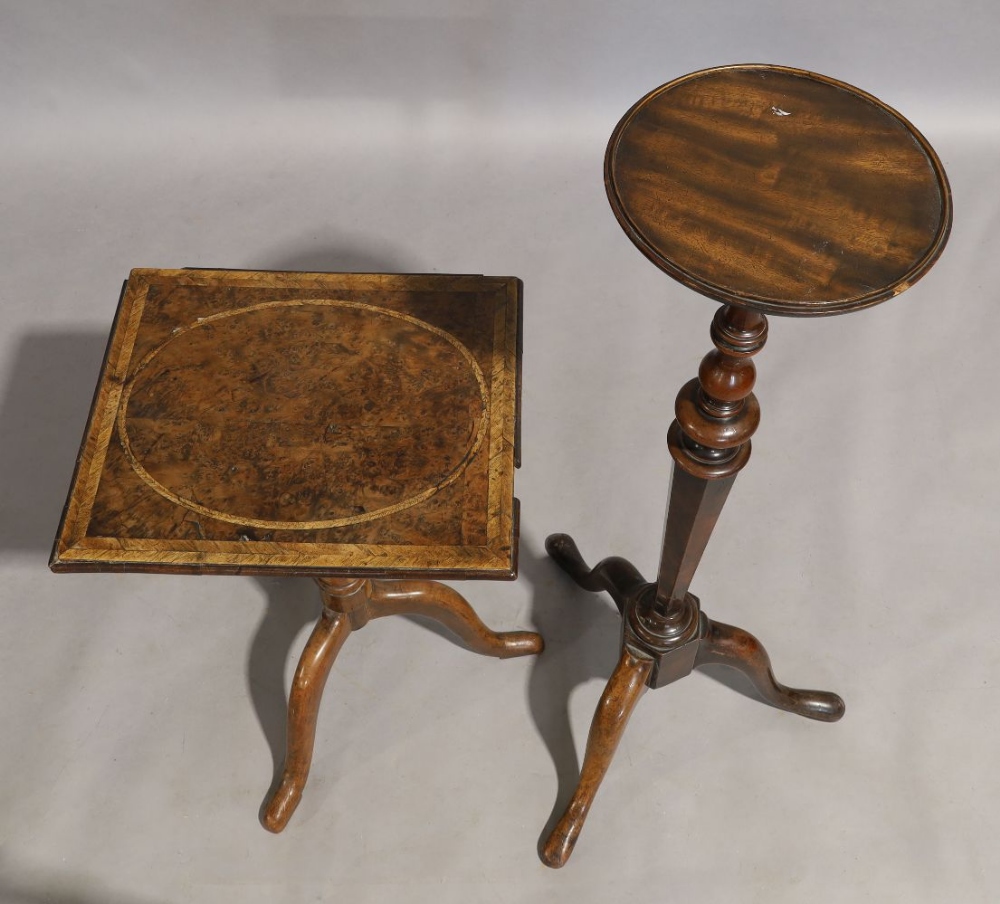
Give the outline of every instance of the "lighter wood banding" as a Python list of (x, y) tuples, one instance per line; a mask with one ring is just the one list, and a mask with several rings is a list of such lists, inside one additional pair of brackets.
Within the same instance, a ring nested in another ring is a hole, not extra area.
[(139, 269), (131, 272), (120, 307), (50, 566), (57, 571), (144, 571), (157, 572), (405, 575), (425, 578), (512, 577), (516, 574), (517, 506), (512, 481), (517, 460), (521, 284), (514, 278), (470, 275), (341, 274)]

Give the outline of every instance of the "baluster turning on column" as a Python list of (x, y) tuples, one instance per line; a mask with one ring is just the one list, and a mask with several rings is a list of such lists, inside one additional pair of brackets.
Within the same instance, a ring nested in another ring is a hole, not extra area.
[(759, 424), (759, 405), (752, 391), (756, 374), (752, 359), (767, 339), (767, 317), (751, 310), (724, 304), (713, 319), (711, 335), (715, 348), (702, 360), (698, 377), (688, 382), (677, 396), (674, 419), (667, 436), (674, 467), (657, 582), (646, 582), (630, 563), (616, 556), (588, 568), (569, 535), (550, 535), (545, 545), (551, 556), (583, 589), (609, 591), (623, 613), (622, 655), (597, 707), (576, 792), (559, 822), (539, 847), (542, 861), (557, 868), (567, 862), (635, 705), (647, 687), (658, 688), (686, 676), (696, 667), (713, 664), (729, 665), (743, 673), (766, 703), (814, 719), (833, 722), (843, 716), (844, 703), (836, 693), (791, 689), (775, 681), (766, 651), (752, 635), (738, 628), (711, 621), (700, 610), (700, 602), (688, 589), (735, 478), (751, 456), (750, 438)]
[(578, 786), (568, 808), (539, 850), (550, 867), (565, 864), (630, 715), (643, 691), (673, 682), (701, 666), (728, 665), (743, 673), (766, 703), (814, 719), (833, 722), (843, 715), (844, 702), (833, 693), (789, 689), (775, 680), (766, 651), (750, 633), (709, 620), (689, 588), (737, 473), (746, 465), (759, 417), (752, 357), (764, 347), (771, 315), (809, 318), (856, 312), (897, 297), (928, 272), (945, 247), (952, 223), (951, 193), (943, 166), (929, 143), (904, 117), (868, 93), (827, 76), (782, 66), (755, 64), (716, 67), (685, 75), (651, 90), (626, 112), (612, 132), (605, 155), (604, 180), (610, 206), (624, 232), (646, 259), (687, 288), (722, 305), (711, 324), (714, 349), (703, 360), (697, 377), (681, 389), (667, 440), (675, 463), (656, 582), (647, 582), (627, 560), (612, 556), (589, 568), (567, 534), (552, 535), (545, 545), (556, 562), (585, 590), (609, 592), (623, 616), (622, 655), (596, 710)]

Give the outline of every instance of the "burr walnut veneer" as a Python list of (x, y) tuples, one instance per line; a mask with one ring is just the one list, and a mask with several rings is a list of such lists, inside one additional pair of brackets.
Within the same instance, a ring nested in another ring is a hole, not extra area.
[(313, 575), (325, 605), (297, 669), (290, 696), (287, 754), (282, 780), (263, 813), (266, 828), (280, 832), (298, 803), (308, 773), (320, 696), (337, 652), (350, 632), (379, 616), (410, 612), (438, 619), (477, 652), (506, 658), (541, 651), (541, 637), (529, 632), (496, 633), (486, 628), (462, 596), (434, 578), (515, 578), (518, 508), (512, 491), (518, 444), (521, 283), (518, 279), (475, 276), (293, 273), (138, 269), (126, 281), (51, 563), (54, 571), (137, 571), (206, 574)]
[(700, 71), (662, 86), (637, 102), (614, 130), (605, 159), (605, 183), (612, 208), (626, 234), (653, 263), (690, 288), (722, 303), (710, 327), (714, 349), (702, 360), (697, 377), (680, 389), (667, 439), (674, 469), (657, 580), (648, 583), (627, 560), (611, 556), (590, 569), (567, 534), (552, 535), (546, 543), (550, 555), (586, 590), (609, 592), (623, 615), (622, 653), (595, 713), (577, 791), (539, 852), (546, 865), (561, 867), (569, 857), (634, 706), (647, 688), (659, 688), (706, 664), (725, 664), (744, 672), (766, 703), (814, 719), (833, 722), (843, 716), (844, 702), (834, 693), (787, 688), (775, 680), (765, 648), (747, 631), (709, 620), (688, 588), (737, 473), (746, 465), (761, 411), (754, 395), (754, 356), (767, 340), (767, 314), (810, 316), (852, 312), (898, 295), (929, 269), (943, 249), (951, 224), (950, 193), (942, 165), (925, 139), (899, 114), (857, 88), (812, 73), (775, 66), (747, 65)]

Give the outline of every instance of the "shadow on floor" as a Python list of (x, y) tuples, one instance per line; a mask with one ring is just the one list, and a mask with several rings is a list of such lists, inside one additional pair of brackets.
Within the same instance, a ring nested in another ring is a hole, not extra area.
[[(543, 634), (547, 649), (533, 664), (528, 687), (528, 701), (532, 719), (552, 759), (557, 779), (557, 790), (550, 815), (540, 835), (540, 841), (546, 838), (571, 798), (579, 778), (580, 762), (570, 720), (570, 699), (575, 688), (596, 678), (603, 684), (610, 676), (619, 658), (621, 621), (617, 610), (609, 595), (590, 593), (580, 588), (537, 546), (522, 535), (520, 550), (520, 574), (531, 586), (531, 627)], [(594, 688), (593, 701), (595, 708), (600, 692)]]
[[(520, 575), (532, 588), (530, 624), (511, 627), (538, 630), (546, 641), (545, 653), (533, 659), (528, 688), (529, 713), (552, 759), (556, 775), (556, 795), (541, 837), (546, 838), (574, 792), (579, 775), (580, 764), (570, 718), (569, 702), (576, 687), (594, 680), (602, 684), (609, 678), (619, 657), (620, 616), (608, 595), (590, 593), (577, 587), (547, 556), (522, 536), (520, 547)], [(272, 784), (261, 804), (261, 810), (280, 779), (287, 735), (287, 689), (284, 676), (297, 636), (320, 616), (321, 604), (318, 591), (310, 579), (257, 578), (267, 600), (265, 612), (250, 646), (247, 668), (248, 689), (262, 731), (271, 751), (274, 771)], [(412, 621), (457, 644), (462, 643), (439, 624), (421, 617)], [(593, 702), (595, 706), (601, 689), (594, 687)]]
[(261, 804), (261, 811), (277, 785), (284, 759), (287, 721), (287, 690), (285, 682), (285, 671), (295, 640), (306, 626), (316, 621), (322, 610), (321, 598), (317, 587), (310, 578), (255, 578), (267, 598), (265, 612), (252, 639), (247, 658), (246, 679), (252, 705), (272, 756), (273, 768), (272, 782)]
[[(51, 549), (68, 491), (108, 339), (107, 332), (75, 331), (49, 333), (40, 331), (25, 333), (18, 342), (0, 410), (3, 432), (0, 449), (0, 551), (47, 552)], [(109, 306), (109, 325), (114, 311)]]
[(5, 904), (157, 904), (163, 899), (143, 895), (141, 898), (116, 892), (88, 877), (57, 871), (48, 871), (43, 875), (37, 868), (29, 869), (13, 867), (7, 858), (0, 856), (0, 903)]
[[(281, 779), (287, 741), (288, 699), (289, 689), (285, 681), (285, 675), (294, 647), (297, 660), (306, 642), (296, 644), (296, 640), (305, 627), (318, 619), (322, 610), (321, 594), (312, 580), (307, 578), (256, 578), (266, 597), (265, 613), (256, 630), (249, 649), (246, 676), (251, 702), (272, 755), (273, 771), (272, 782), (261, 804), (260, 816)], [(467, 650), (465, 643), (439, 622), (429, 617), (402, 615), (405, 619)]]
[(254, 269), (284, 271), (315, 272), (400, 273), (422, 272), (420, 268), (396, 253), (374, 252), (360, 245), (341, 242), (318, 242), (314, 240), (301, 242), (285, 250), (262, 256), (250, 265)]
[[(107, 329), (92, 331), (28, 332), (18, 340), (0, 408), (3, 433), (0, 439), (0, 550), (47, 552), (51, 549), (68, 491), (101, 367), (115, 310), (109, 297)], [(254, 263), (262, 269), (343, 272), (407, 272), (416, 269), (397, 255), (374, 254), (355, 244), (331, 245), (301, 242), (297, 248), (281, 251)]]
[[(262, 810), (281, 777), (287, 734), (287, 689), (284, 679), (286, 667), (296, 639), (305, 626), (314, 622), (322, 611), (321, 597), (313, 581), (309, 579), (257, 578), (267, 600), (265, 613), (255, 633), (248, 653), (246, 675), (251, 701), (272, 756), (274, 770), (272, 784), (262, 803)], [(284, 251), (280, 250), (252, 262), (249, 267), (266, 270), (312, 272), (360, 272), (383, 273), (413, 272), (399, 256), (373, 252), (359, 245), (305, 240)], [(419, 620), (420, 624), (446, 636), (451, 636), (438, 626)]]

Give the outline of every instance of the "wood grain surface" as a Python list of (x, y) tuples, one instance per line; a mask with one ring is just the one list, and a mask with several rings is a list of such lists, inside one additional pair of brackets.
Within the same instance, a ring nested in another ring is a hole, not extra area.
[(623, 647), (618, 664), (612, 674), (598, 703), (592, 722), (578, 784), (563, 814), (548, 836), (539, 846), (539, 856), (544, 864), (553, 868), (560, 868), (566, 864), (574, 849), (598, 790), (610, 766), (633, 711), (647, 689), (647, 680), (653, 666), (652, 660), (637, 655), (627, 647)]
[(255, 571), (510, 577), (515, 570), (516, 503), (513, 497), (517, 426), (520, 281), (488, 277), (135, 270), (127, 283), (52, 562), (54, 570)]
[(450, 630), (474, 652), (503, 659), (539, 653), (544, 649), (543, 637), (533, 632), (518, 631), (494, 632), (486, 626), (463, 596), (449, 586), (433, 581), (317, 578), (324, 602), (322, 615), (316, 624), (299, 661), (289, 694), (286, 754), (280, 781), (274, 788), (262, 812), (262, 824), (271, 832), (282, 832), (299, 803), (310, 772), (318, 717), (324, 688), (337, 655), (350, 633), (363, 627), (371, 620), (385, 616), (410, 614), (432, 619)]
[(951, 224), (950, 189), (942, 166), (930, 145), (901, 115), (867, 93), (823, 76), (783, 67), (747, 65), (700, 71), (671, 82), (646, 95), (624, 116), (611, 137), (605, 160), (605, 181), (610, 202), (624, 230), (649, 259), (681, 282), (711, 298), (772, 313), (800, 316), (843, 313), (875, 304), (902, 292), (927, 271), (943, 249)]

